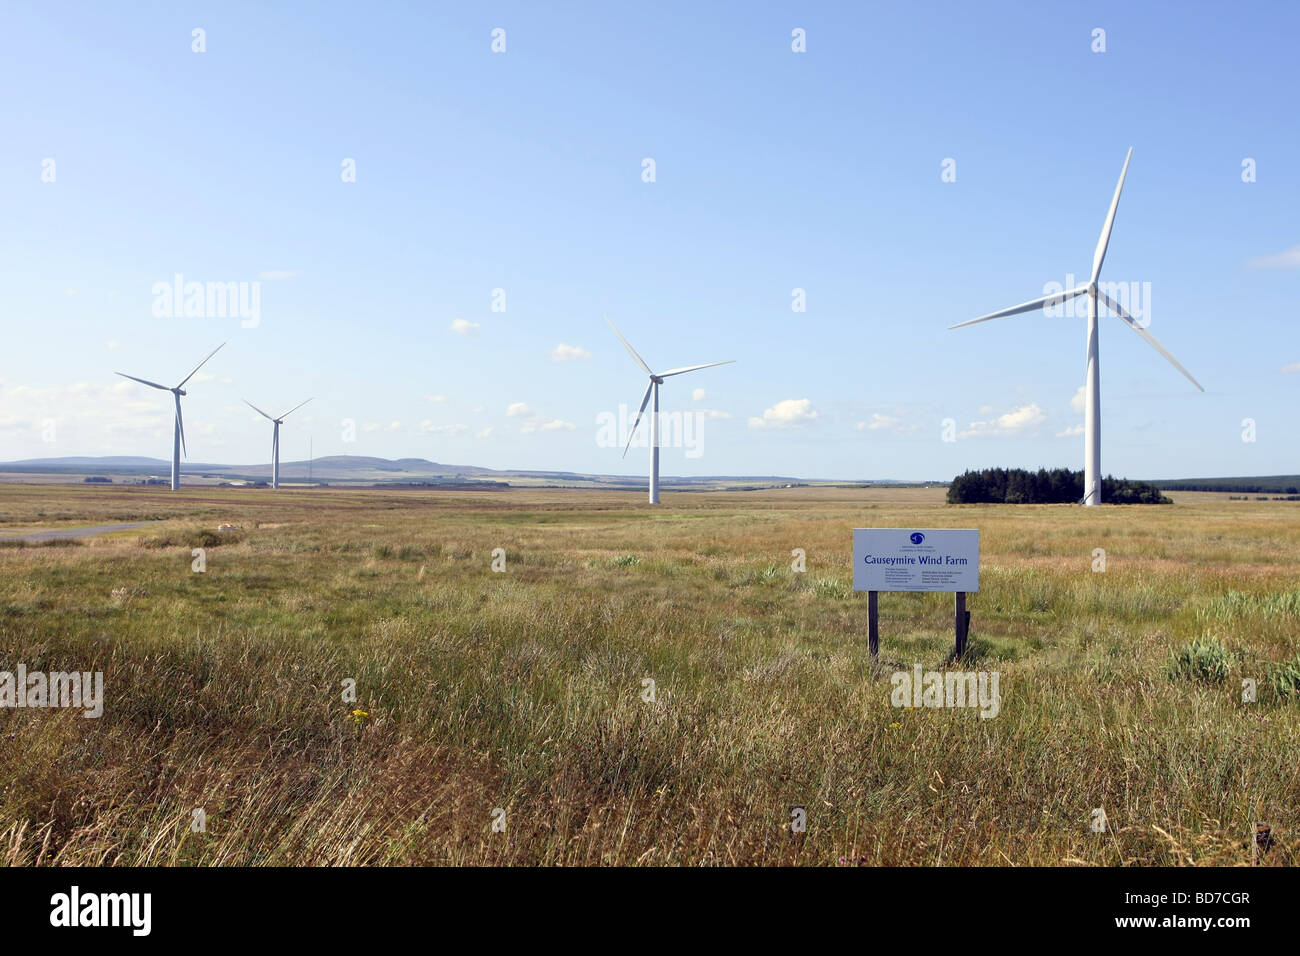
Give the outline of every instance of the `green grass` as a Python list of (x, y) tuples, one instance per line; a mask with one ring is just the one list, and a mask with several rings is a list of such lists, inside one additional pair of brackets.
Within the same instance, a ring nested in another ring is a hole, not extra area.
[[(0, 515), (9, 527), (35, 527), (39, 511), (72, 525), (160, 516), (167, 523), (66, 548), (0, 548), (0, 668), (104, 670), (107, 704), (99, 721), (60, 711), (0, 709), (0, 856), (9, 863), (208, 864), (835, 864), (842, 856), (898, 865), (1245, 863), (1248, 826), (1267, 820), (1284, 850), (1299, 831), (1300, 681), (1295, 584), (1287, 562), (1300, 548), (1300, 512), (1284, 504), (1187, 495), (1170, 508), (943, 506), (942, 490), (810, 489), (668, 495), (655, 513), (635, 494), (581, 491), (441, 492), (98, 489), (0, 486)], [(964, 666), (1000, 672), (1001, 714), (890, 707), (890, 673), (911, 667), (944, 668), (952, 649), (952, 595), (882, 594), (880, 662), (867, 652), (865, 596), (851, 592), (851, 529), (860, 525), (981, 528), (982, 590), (970, 598), (972, 643)], [(1089, 831), (1092, 809), (1103, 806), (1112, 827), (1104, 836)], [(807, 807), (808, 832), (789, 833), (793, 805)], [(191, 548), (206, 548), (207, 573), (191, 572)], [(1241, 702), (1244, 678), (1259, 681), (1259, 702)], [(190, 832), (194, 808), (206, 810), (207, 833)], [(490, 831), (493, 809), (507, 810), (506, 832)], [(791, 570), (792, 549), (806, 550), (807, 572)], [(493, 549), (506, 549), (506, 572), (491, 571)], [(1097, 547), (1107, 550), (1107, 571), (1091, 571)]]

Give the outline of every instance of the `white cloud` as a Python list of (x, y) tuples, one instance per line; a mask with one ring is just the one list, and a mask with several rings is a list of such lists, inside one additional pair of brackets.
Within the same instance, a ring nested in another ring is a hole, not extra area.
[(1011, 411), (990, 420), (974, 421), (958, 435), (962, 438), (983, 437), (1020, 437), (1034, 433), (1046, 420), (1047, 416), (1035, 402), (1015, 408)]
[(719, 420), (732, 418), (731, 414), (724, 411), (713, 409), (699, 409), (694, 412), (694, 414), (707, 420)]
[(477, 332), (480, 328), (480, 324), (475, 322), (471, 322), (462, 318), (458, 318), (453, 321), (449, 327), (450, 330), (464, 336), (468, 336)]
[(475, 437), (479, 439), (485, 439), (490, 438), (493, 433), (493, 428), (490, 426), (484, 428), (476, 433)]
[(1283, 366), (1280, 371), (1284, 374), (1290, 374), (1300, 372), (1300, 361)]
[(877, 431), (889, 431), (899, 434), (907, 434), (917, 432), (922, 426), (916, 422), (907, 423), (902, 416), (882, 413), (873, 413), (869, 420), (858, 422), (855, 428), (860, 431), (866, 430)]
[(692, 399), (697, 402), (705, 400), (707, 394), (705, 389), (701, 387), (693, 388), (692, 395)]
[(591, 358), (591, 353), (582, 347), (570, 345), (565, 343), (560, 343), (550, 353), (551, 360), (559, 362), (580, 359)]
[(438, 394), (428, 394), (424, 396), (426, 402), (437, 404), (445, 403), (449, 401), (449, 396)]
[(532, 410), (523, 402), (514, 402), (509, 405), (506, 410), (507, 417), (525, 417), (533, 415)]
[(1300, 245), (1298, 245), (1279, 253), (1260, 257), (1250, 260), (1249, 265), (1254, 268), (1273, 269), (1300, 269)]
[(119, 343), (115, 340), (110, 340), (105, 344), (109, 350), (115, 350), (119, 348)]
[(436, 424), (427, 419), (420, 422), (416, 429), (422, 433), (454, 437), (465, 434), (469, 431), (468, 426), (461, 424)]
[(276, 281), (289, 279), (297, 277), (298, 272), (289, 270), (266, 270), (258, 273), (258, 279), (264, 281)]
[(815, 421), (819, 416), (809, 399), (788, 399), (780, 401), (763, 413), (762, 417), (751, 417), (748, 421), (749, 427), (754, 428), (772, 427), (777, 428), (795, 427)]
[[(10, 452), (9, 458), (55, 457), (92, 454), (144, 454), (159, 458), (170, 457), (173, 420), (171, 398), (132, 381), (122, 379), (109, 383), (76, 382), (65, 386), (0, 385), (0, 440)], [(205, 431), (210, 429), (201, 411), (196, 415), (188, 401), (185, 407), (189, 451), (193, 455), (216, 443), (202, 439)]]
[(1078, 413), (1083, 413), (1085, 409), (1085, 388), (1080, 386), (1070, 400), (1070, 405), (1073, 410)]
[(520, 427), (520, 434), (532, 434), (539, 430), (544, 431), (573, 430), (577, 427), (574, 423), (556, 419), (544, 422), (532, 421), (527, 422)]
[(1065, 429), (1055, 434), (1057, 438), (1076, 437), (1082, 435), (1085, 427), (1081, 424), (1078, 424)]
[(873, 413), (870, 421), (859, 422), (857, 426), (857, 430), (871, 430), (892, 429), (897, 428), (900, 423), (900, 419), (894, 416), (886, 415), (878, 413)]

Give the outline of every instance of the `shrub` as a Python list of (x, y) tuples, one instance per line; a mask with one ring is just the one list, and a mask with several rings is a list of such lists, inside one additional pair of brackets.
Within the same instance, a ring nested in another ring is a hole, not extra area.
[(1266, 672), (1266, 680), (1279, 699), (1288, 700), (1300, 698), (1300, 654), (1293, 658), (1275, 665), (1268, 665)]
[(1180, 650), (1171, 653), (1170, 668), (1170, 677), (1176, 679), (1180, 678), (1210, 683), (1222, 683), (1227, 680), (1232, 659), (1230, 653), (1217, 638), (1206, 638), (1192, 641)]

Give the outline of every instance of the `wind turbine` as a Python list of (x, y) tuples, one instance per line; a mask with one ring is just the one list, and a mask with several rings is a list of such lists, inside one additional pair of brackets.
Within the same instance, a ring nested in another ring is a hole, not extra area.
[(282, 421), (295, 411), (313, 399), (309, 398), (277, 418), (271, 416), (244, 399), (245, 403), (264, 417), (273, 422), (273, 441), (272, 450), (273, 454), (272, 475), (272, 488), (278, 490), (279, 486), (279, 429)]
[(1061, 303), (1081, 295), (1088, 296), (1084, 442), (1085, 448), (1084, 506), (1101, 504), (1099, 349), (1098, 334), (1098, 301), (1104, 304), (1203, 392), (1203, 386), (1136, 320), (1120, 305), (1099, 289), (1098, 282), (1132, 152), (1130, 147), (1095, 251), (1090, 279), (1086, 284), (950, 326), (954, 329), (998, 318), (1036, 310)]
[(119, 372), (114, 373), (121, 376), (173, 394), (175, 405), (174, 431), (171, 482), (171, 490), (178, 490), (180, 486), (180, 459), (185, 443), (180, 399), (187, 394), (183, 387), (213, 355), (227, 343), (223, 343), (200, 362), (177, 386), (170, 388), (166, 386)]
[(677, 368), (655, 374), (609, 319), (605, 317), (606, 321), (639, 366), (649, 376), (649, 382), (623, 453), (625, 458), (645, 408), (653, 396), (653, 404), (650, 423), (651, 433), (651, 462), (649, 480), (649, 504), (659, 504), (659, 388), (665, 378), (714, 366), (732, 364), (735, 360), (707, 363)]

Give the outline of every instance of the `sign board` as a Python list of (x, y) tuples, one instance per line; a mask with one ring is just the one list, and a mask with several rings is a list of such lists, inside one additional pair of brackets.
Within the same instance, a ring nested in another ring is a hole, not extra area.
[(930, 529), (896, 528), (892, 529), (855, 529), (853, 534), (854, 550), (853, 589), (863, 591), (977, 592), (979, 588), (979, 531), (975, 529)]

